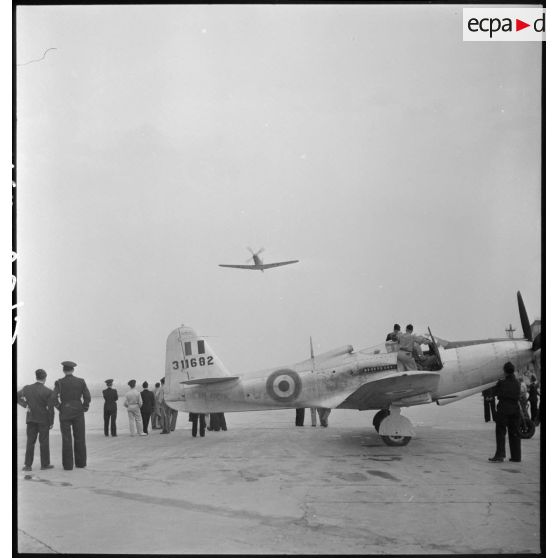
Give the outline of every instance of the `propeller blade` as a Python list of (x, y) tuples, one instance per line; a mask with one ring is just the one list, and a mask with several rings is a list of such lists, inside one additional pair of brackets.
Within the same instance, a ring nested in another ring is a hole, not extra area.
[(247, 250), (253, 255), (254, 255), (254, 251), (249, 247), (247, 247)]
[(259, 255), (260, 253), (264, 251), (264, 250), (263, 246), (255, 255)]
[(522, 298), (521, 294), (518, 290), (517, 295), (518, 303), (520, 318), (524, 336), (526, 340), (532, 341), (532, 335), (531, 328), (525, 307)]

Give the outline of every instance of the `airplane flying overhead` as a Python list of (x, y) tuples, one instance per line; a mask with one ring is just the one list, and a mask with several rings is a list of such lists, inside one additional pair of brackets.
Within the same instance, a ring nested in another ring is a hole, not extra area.
[(220, 267), (224, 267), (242, 269), (257, 270), (261, 270), (262, 272), (266, 269), (297, 263), (300, 260), (291, 260), (287, 261), (264, 264), (262, 259), (258, 256), (265, 250), (262, 247), (256, 254), (250, 247), (246, 248), (251, 252), (252, 256), (247, 260), (248, 262), (253, 260), (254, 264), (248, 265), (219, 264)]
[(411, 422), (401, 414), (401, 408), (435, 402), (441, 406), (478, 393), (494, 385), (503, 375), (504, 362), (511, 361), (519, 370), (534, 362), (538, 374), (540, 370), (541, 334), (534, 341), (521, 295), (517, 294), (524, 339), (493, 339), (442, 343), (429, 332), (431, 341), (425, 346), (429, 364), (421, 370), (405, 370), (398, 358), (397, 348), (390, 342), (357, 351), (349, 344), (316, 356), (311, 348), (311, 357), (296, 364), (272, 367), (261, 371), (233, 376), (212, 349), (207, 340), (188, 327), (182, 326), (172, 331), (167, 338), (164, 393), (167, 404), (176, 410), (198, 413), (225, 412), (312, 407), (338, 408), (361, 410), (378, 410), (373, 419), (373, 425), (387, 445), (405, 446), (414, 434)]

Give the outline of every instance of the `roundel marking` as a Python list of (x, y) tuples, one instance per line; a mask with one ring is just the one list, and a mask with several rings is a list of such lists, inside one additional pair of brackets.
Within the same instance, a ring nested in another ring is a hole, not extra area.
[(295, 401), (299, 395), (301, 390), (301, 381), (299, 376), (295, 371), (288, 369), (281, 369), (271, 373), (266, 382), (266, 392), (273, 400), (284, 403), (289, 403)]

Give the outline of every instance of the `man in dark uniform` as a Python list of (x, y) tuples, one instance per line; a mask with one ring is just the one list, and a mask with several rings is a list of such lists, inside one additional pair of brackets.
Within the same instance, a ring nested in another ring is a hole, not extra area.
[(148, 435), (148, 427), (150, 419), (154, 409), (155, 403), (155, 397), (153, 392), (148, 389), (148, 382), (144, 380), (142, 387), (144, 388), (140, 394), (142, 399), (142, 406), (140, 412), (142, 417), (143, 427), (143, 432)]
[(55, 407), (59, 410), (60, 428), (62, 436), (62, 463), (65, 470), (73, 469), (75, 457), (75, 466), (83, 469), (86, 465), (86, 452), (84, 412), (88, 410), (91, 399), (90, 393), (84, 380), (73, 375), (76, 364), (70, 361), (63, 361), (62, 364), (65, 377), (56, 381), (52, 398)]
[(521, 440), (519, 432), (520, 414), (519, 402), (520, 396), (520, 383), (514, 374), (515, 368), (511, 362), (506, 362), (503, 368), (505, 374), (505, 378), (498, 381), (494, 389), (495, 394), (498, 398), (496, 421), (496, 451), (495, 456), (489, 459), (490, 462), (502, 462), (505, 457), (505, 443), (506, 429), (508, 433), (510, 453), (511, 454), (510, 461), (515, 462), (521, 462)]
[(21, 390), (17, 392), (17, 403), (23, 407), (28, 409), (26, 418), (27, 430), (27, 442), (24, 467), (23, 471), (31, 471), (34, 455), (35, 444), (38, 436), (39, 438), (40, 450), (41, 470), (50, 469), (54, 467), (50, 463), (49, 438), (49, 430), (53, 427), (54, 419), (54, 409), (51, 401), (52, 391), (44, 385), (46, 380), (47, 375), (44, 370), (40, 369), (35, 371), (36, 383), (27, 385)]
[(117, 407), (118, 395), (117, 390), (112, 387), (113, 379), (109, 379), (104, 382), (107, 384), (107, 388), (102, 392), (105, 403), (104, 404), (104, 432), (105, 436), (109, 437), (109, 420), (110, 422), (110, 432), (113, 437), (117, 437), (116, 428)]

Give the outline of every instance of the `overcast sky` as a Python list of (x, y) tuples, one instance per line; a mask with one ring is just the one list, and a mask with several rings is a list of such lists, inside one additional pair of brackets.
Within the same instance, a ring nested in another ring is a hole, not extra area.
[[(233, 374), (307, 359), (310, 334), (318, 352), (351, 342), (357, 349), (380, 343), (396, 321), (450, 340), (503, 336), (510, 322), (521, 337), (515, 292), (521, 290), (531, 320), (540, 317), (541, 291), (541, 118), (541, 43), (463, 43), (461, 6), (296, 5), (238, 6), (20, 6), (17, 10), (17, 188), (18, 296), (23, 303), (18, 324), (18, 383), (32, 382), (34, 368), (46, 368), (50, 384), (61, 375), (60, 360), (77, 361), (76, 374), (93, 383), (110, 378), (155, 381), (163, 375), (166, 336), (182, 323), (205, 335)], [(263, 273), (220, 268), (219, 263), (246, 263), (247, 247), (262, 248), (265, 262), (299, 258), (299, 263)]]

